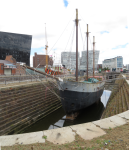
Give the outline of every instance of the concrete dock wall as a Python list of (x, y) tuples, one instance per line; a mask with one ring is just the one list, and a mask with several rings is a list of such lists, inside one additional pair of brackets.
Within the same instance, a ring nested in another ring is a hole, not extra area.
[[(126, 111), (129, 110), (129, 86), (128, 81), (124, 79), (119, 79), (121, 80), (116, 80), (114, 86), (114, 87), (111, 94), (107, 104), (106, 108), (103, 113), (102, 117), (101, 117), (102, 119), (105, 118), (121, 113)], [(122, 75), (118, 76), (121, 77), (122, 77)]]
[(23, 85), (2, 88), (0, 90), (0, 135), (5, 135), (11, 133), (11, 134), (15, 133), (19, 133), (27, 127), (35, 122), (40, 119), (51, 113), (57, 109), (61, 107), (61, 102), (59, 98), (54, 94), (51, 92), (55, 92), (57, 95), (59, 91), (58, 89), (53, 82), (45, 81), (43, 81), (43, 84), (39, 83), (40, 82), (30, 84), (28, 85)]

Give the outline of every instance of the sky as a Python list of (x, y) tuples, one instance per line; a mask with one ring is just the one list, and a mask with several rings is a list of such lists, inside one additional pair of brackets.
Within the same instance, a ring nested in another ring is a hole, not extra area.
[(45, 47), (46, 43), (45, 32), (45, 25), (46, 23), (46, 28), (48, 47), (48, 54), (52, 56), (56, 64), (60, 63), (61, 56), (61, 52), (66, 51), (75, 51), (76, 47), (75, 39), (76, 41), (75, 25), (76, 9), (78, 9), (79, 26), (78, 30), (79, 37), (78, 35), (79, 41), (78, 46), (79, 52), (86, 49), (86, 33), (87, 29), (86, 26), (88, 23), (89, 29), (89, 51), (94, 47), (92, 46), (93, 40), (93, 36), (95, 36), (95, 49), (100, 51), (99, 59), (98, 63), (102, 63), (103, 59), (108, 59), (119, 56), (123, 56), (123, 61), (124, 65), (129, 64), (129, 15), (128, 4), (127, 0), (0, 0), (0, 31), (7, 32), (15, 33), (32, 35), (31, 53), (30, 57), (30, 61), (31, 67), (33, 64), (32, 60), (35, 52), (38, 54), (45, 54)]

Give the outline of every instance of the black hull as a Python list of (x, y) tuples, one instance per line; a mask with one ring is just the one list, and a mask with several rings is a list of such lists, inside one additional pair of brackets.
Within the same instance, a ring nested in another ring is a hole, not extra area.
[(61, 100), (64, 111), (65, 109), (66, 114), (70, 114), (71, 113), (76, 112), (89, 106), (93, 104), (98, 101), (101, 96), (103, 92), (103, 89), (100, 90), (96, 92), (92, 92), (90, 93), (86, 92), (82, 92), (70, 91), (66, 90), (62, 91), (60, 89), (60, 93), (62, 98)]

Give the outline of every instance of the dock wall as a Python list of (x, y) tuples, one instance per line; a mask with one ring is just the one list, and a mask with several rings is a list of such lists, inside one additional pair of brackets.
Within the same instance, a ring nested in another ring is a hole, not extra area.
[(29, 84), (16, 86), (1, 88), (0, 91), (0, 135), (19, 133), (27, 127), (35, 122), (51, 113), (57, 109), (61, 107), (61, 102), (59, 98), (54, 94), (51, 92), (54, 92), (59, 95), (59, 91), (55, 84), (52, 82), (47, 81), (43, 81), (43, 84), (37, 82)]
[[(126, 111), (129, 110), (129, 83), (128, 85), (127, 80), (123, 79), (119, 79), (121, 80), (116, 80), (114, 85), (114, 89), (113, 87), (112, 92), (109, 99), (105, 109), (101, 118), (103, 119), (111, 116), (116, 115), (118, 114)], [(122, 75), (118, 76), (121, 77), (122, 77)]]
[[(129, 110), (126, 111), (113, 116), (108, 117), (104, 119), (99, 120), (90, 122), (88, 123), (80, 124), (66, 127), (55, 129), (42, 131), (36, 132), (28, 133), (13, 135), (4, 136), (0, 136), (0, 142), (2, 147), (7, 146), (23, 145), (35, 143), (46, 143), (47, 145), (46, 141), (52, 142), (54, 144), (60, 146), (58, 145), (64, 144), (68, 144), (76, 140), (74, 136), (79, 135), (82, 139), (86, 141), (86, 142), (94, 138), (96, 138), (104, 135), (108, 133), (109, 132), (105, 132), (105, 129), (112, 129), (123, 125), (126, 124), (128, 125), (129, 119)], [(118, 89), (116, 89), (116, 93), (119, 92), (120, 88), (121, 88), (127, 83), (128, 83), (127, 86), (128, 87), (129, 87), (129, 80), (125, 80), (118, 82)], [(110, 103), (112, 98), (115, 97), (115, 91), (111, 93), (113, 94), (114, 92), (114, 97), (113, 95), (108, 103), (107, 108)], [(128, 88), (127, 88), (127, 89), (128, 92)]]

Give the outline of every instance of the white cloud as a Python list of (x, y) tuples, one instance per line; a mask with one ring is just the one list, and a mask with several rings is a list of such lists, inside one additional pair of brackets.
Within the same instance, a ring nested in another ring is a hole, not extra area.
[[(0, 31), (19, 33), (24, 34), (28, 34), (33, 36), (32, 43), (32, 48), (39, 48), (45, 46), (45, 23), (46, 23), (48, 46), (49, 46), (48, 51), (52, 50), (49, 54), (53, 54), (53, 49), (56, 49), (57, 59), (59, 59), (61, 52), (65, 50), (70, 34), (73, 28), (73, 21), (75, 18), (75, 9), (78, 8), (79, 15), (82, 34), (84, 39), (86, 29), (86, 25), (88, 22), (89, 27), (91, 43), (88, 45), (91, 50), (92, 37), (95, 36), (96, 42), (96, 47), (100, 52), (100, 62), (105, 59), (115, 57), (119, 55), (122, 55), (124, 59), (124, 63), (129, 63), (127, 57), (128, 51), (128, 47), (123, 49), (113, 50), (112, 49), (119, 45), (123, 45), (129, 42), (129, 34), (128, 29), (124, 28), (128, 25), (129, 27), (129, 18), (127, 10), (127, 0), (96, 0), (68, 0), (68, 8), (64, 7), (63, 0), (36, 0), (38, 1), (32, 0), (0, 0), (0, 7), (1, 5), (0, 14), (1, 19), (0, 24)], [(68, 23), (71, 18), (70, 23), (65, 32), (61, 37), (57, 43), (56, 42), (65, 28)], [(79, 50), (83, 50), (80, 32), (79, 35)], [(74, 39), (74, 43), (72, 51), (75, 51), (75, 36)], [(101, 31), (108, 31), (109, 33), (100, 34)], [(71, 45), (71, 41), (70, 40), (67, 50), (69, 50)], [(29, 57), (32, 63), (32, 56)], [(55, 43), (55, 47), (51, 50), (51, 49)]]

